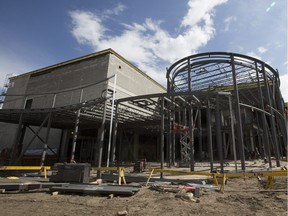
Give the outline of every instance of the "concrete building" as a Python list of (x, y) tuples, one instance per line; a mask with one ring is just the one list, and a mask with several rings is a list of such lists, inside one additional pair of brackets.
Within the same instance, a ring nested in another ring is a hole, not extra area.
[[(35, 160), (39, 160), (43, 148), (48, 142), (47, 151), (54, 159), (49, 163), (49, 154), (46, 158), (46, 164), (57, 161), (69, 161), (72, 153), (73, 145), (76, 146), (74, 158), (77, 162), (95, 162), (99, 141), (99, 134), (103, 133), (106, 138), (100, 141), (104, 143), (104, 154), (107, 150), (107, 143), (109, 138), (112, 102), (117, 99), (154, 93), (165, 92), (165, 88), (111, 49), (110, 49), (57, 64), (24, 74), (11, 78), (9, 87), (7, 91), (1, 114), (1, 128), (0, 133), (3, 138), (0, 142), (0, 147), (14, 149), (13, 158), (18, 163), (34, 163), (31, 156), (27, 158), (27, 154), (36, 154)], [(140, 131), (133, 131), (133, 146), (122, 146), (122, 156), (127, 160), (137, 160), (142, 144), (148, 145), (149, 139), (139, 140), (139, 136), (143, 136)], [(125, 130), (126, 136), (130, 136), (132, 130)], [(103, 123), (105, 128), (100, 129)], [(102, 121), (104, 116), (106, 122)], [(51, 119), (46, 116), (51, 115)], [(9, 132), (4, 128), (9, 128)]]

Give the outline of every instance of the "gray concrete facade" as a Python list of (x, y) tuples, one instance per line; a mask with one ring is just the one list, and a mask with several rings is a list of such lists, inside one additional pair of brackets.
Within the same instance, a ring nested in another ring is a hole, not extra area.
[[(101, 97), (107, 88), (111, 91), (113, 90), (115, 81), (115, 74), (117, 74), (115, 99), (155, 93), (165, 93), (165, 88), (111, 49), (109, 49), (37, 70), (11, 78), (10, 81), (14, 84), (8, 89), (3, 108), (4, 110), (19, 109), (24, 109), (28, 110), (56, 108), (82, 103)], [(69, 128), (57, 127), (50, 131), (49, 146), (56, 150), (61, 161), (65, 161), (70, 154), (74, 131), (74, 125)], [(81, 128), (77, 132), (78, 137), (76, 151), (83, 153), (82, 158), (84, 157), (84, 150), (78, 149), (80, 145), (85, 151), (89, 151), (88, 145), (98, 137), (101, 120), (98, 124), (92, 125), (85, 129)], [(14, 129), (5, 130), (7, 123), (1, 122), (2, 130), (0, 130), (0, 137), (5, 135), (5, 146), (0, 139), (0, 147), (7, 148), (13, 146), (14, 139), (18, 125), (9, 123), (9, 127)], [(22, 150), (26, 148), (33, 133), (27, 129), (21, 145)], [(43, 148), (43, 143), (36, 138), (29, 146), (28, 150)], [(106, 117), (106, 128), (104, 145), (107, 145), (108, 124), (110, 120), (110, 112)], [(132, 158), (138, 158), (138, 151), (134, 150)], [(45, 127), (38, 136), (45, 137)], [(111, 111), (111, 102), (106, 104)], [(39, 125), (35, 125), (33, 127), (35, 132)], [(124, 149), (128, 146), (124, 143), (121, 148)], [(90, 151), (95, 151), (95, 147), (90, 147)], [(88, 128), (91, 132), (86, 132)]]

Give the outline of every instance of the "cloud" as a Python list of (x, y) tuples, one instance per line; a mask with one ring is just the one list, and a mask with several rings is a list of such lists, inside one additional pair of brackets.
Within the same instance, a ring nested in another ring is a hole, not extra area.
[(257, 48), (258, 52), (262, 54), (268, 51), (268, 49), (262, 46), (261, 46)]
[(225, 33), (226, 32), (230, 30), (230, 27), (233, 21), (234, 22), (238, 19), (234, 16), (231, 16), (227, 17), (224, 21), (225, 26), (224, 29)]
[(105, 15), (103, 16), (107, 16), (106, 17), (110, 15), (118, 15), (123, 12), (126, 8), (126, 6), (120, 3), (114, 8), (112, 9), (106, 9), (103, 14)]
[[(138, 66), (142, 70), (162, 84), (166, 83), (165, 73), (165, 68), (175, 61), (179, 59), (195, 53), (201, 47), (207, 44), (207, 42), (213, 38), (215, 31), (213, 24), (214, 8), (228, 1), (226, 0), (190, 0), (188, 3), (188, 10), (185, 16), (181, 19), (180, 26), (180, 33), (174, 35), (161, 27), (161, 21), (148, 18), (142, 23), (121, 23), (119, 27), (123, 29), (121, 33), (117, 35), (107, 34), (111, 32), (105, 24), (105, 18), (98, 14), (88, 11), (75, 10), (69, 13), (72, 20), (73, 27), (71, 32), (76, 39), (80, 44), (89, 45), (95, 51), (109, 48), (113, 49)], [(104, 15), (108, 13), (115, 16), (127, 8), (123, 5), (118, 5), (113, 9), (104, 11)]]

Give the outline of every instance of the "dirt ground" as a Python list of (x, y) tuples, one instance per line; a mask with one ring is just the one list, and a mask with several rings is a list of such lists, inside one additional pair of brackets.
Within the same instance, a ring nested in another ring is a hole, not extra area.
[(244, 179), (240, 178), (228, 179), (223, 192), (219, 192), (211, 190), (201, 190), (201, 196), (198, 198), (199, 202), (189, 201), (185, 199), (177, 198), (175, 193), (169, 192), (161, 192), (149, 189), (149, 186), (143, 186), (135, 195), (128, 197), (114, 197), (110, 199), (106, 196), (77, 195), (73, 194), (64, 194), (52, 195), (48, 190), (44, 191), (20, 192), (10, 192), (0, 193), (0, 215), (6, 216), (29, 215), (39, 215), (43, 216), (54, 215), (72, 216), (77, 215), (135, 215), (162, 215), (172, 216), (197, 215), (270, 215), (287, 215), (287, 177), (276, 177), (273, 185), (273, 189), (265, 189), (265, 179), (260, 185), (257, 178)]

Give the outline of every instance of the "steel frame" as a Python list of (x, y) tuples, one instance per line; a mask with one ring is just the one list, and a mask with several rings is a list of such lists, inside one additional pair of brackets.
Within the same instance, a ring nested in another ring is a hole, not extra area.
[[(4, 122), (18, 123), (18, 130), (13, 149), (21, 139), (21, 132), (25, 125), (36, 125), (42, 128), (46, 123), (47, 133), (49, 134), (50, 127), (74, 129), (74, 144), (76, 145), (78, 127), (89, 127), (96, 124), (100, 127), (100, 133), (98, 137), (98, 144), (99, 148), (94, 157), (98, 159), (98, 167), (101, 167), (105, 124), (114, 111), (113, 101), (115, 104), (115, 111), (113, 129), (108, 135), (113, 136), (111, 150), (111, 155), (108, 155), (108, 166), (115, 161), (116, 138), (119, 126), (127, 129), (140, 128), (146, 131), (158, 131), (160, 139), (160, 153), (161, 169), (163, 169), (165, 158), (168, 166), (175, 165), (176, 161), (189, 162), (190, 170), (194, 170), (195, 162), (209, 159), (211, 172), (215, 169), (214, 160), (218, 160), (220, 164), (220, 171), (224, 172), (225, 160), (232, 156), (237, 171), (237, 160), (241, 160), (241, 169), (245, 171), (245, 161), (247, 157), (247, 150), (255, 150), (245, 142), (248, 131), (257, 139), (258, 150), (262, 158), (267, 159), (270, 167), (272, 167), (271, 156), (276, 157), (276, 166), (280, 166), (280, 157), (287, 153), (287, 134), (284, 104), (279, 88), (280, 84), (278, 72), (264, 62), (248, 56), (233, 53), (215, 52), (192, 55), (184, 58), (176, 62), (167, 69), (167, 93), (159, 93), (112, 100), (113, 94), (108, 96), (108, 89), (100, 96), (88, 101), (84, 101), (80, 98), (79, 103), (60, 107), (55, 107), (58, 92), (48, 93), (54, 95), (51, 108), (40, 109), (28, 109), (0, 110), (0, 120)], [(186, 133), (172, 129), (175, 124), (182, 125)], [(186, 150), (178, 144), (181, 137), (186, 143)], [(177, 153), (179, 152), (190, 156), (177, 158)], [(45, 149), (48, 150), (48, 134), (45, 139)], [(202, 157), (204, 151), (208, 154), (208, 158)], [(45, 156), (44, 151), (42, 157), (41, 165)], [(245, 117), (245, 113), (249, 114), (250, 118)], [(80, 91), (87, 86), (76, 89)], [(73, 156), (75, 149), (75, 145), (72, 151)], [(226, 136), (230, 141), (226, 143)], [(108, 82), (110, 77), (103, 81)], [(16, 154), (14, 149), (12, 155)], [(15, 97), (20, 95), (10, 95)], [(37, 136), (36, 131), (34, 140)], [(69, 90), (74, 91), (75, 88)]]
[[(174, 63), (167, 71), (167, 93), (139, 96), (117, 100), (117, 106), (126, 106), (125, 115), (122, 110), (116, 112), (116, 124), (127, 122), (131, 123), (130, 127), (134, 125), (148, 129), (153, 126), (157, 126), (160, 133), (161, 163), (162, 169), (165, 157), (168, 166), (175, 164), (175, 142), (182, 140), (186, 141), (181, 150), (183, 163), (187, 158), (189, 152), (190, 169), (194, 171), (195, 158), (198, 154), (199, 161), (203, 160), (201, 152), (195, 153), (195, 145), (202, 151), (204, 147), (208, 151), (211, 171), (213, 171), (215, 157), (220, 163), (220, 171), (224, 173), (224, 165), (228, 155), (227, 149), (231, 149), (230, 155), (234, 158), (235, 168), (237, 172), (237, 160), (241, 160), (241, 169), (246, 170), (245, 161), (249, 155), (247, 150), (260, 152), (263, 159), (267, 159), (270, 167), (272, 167), (271, 156), (276, 158), (276, 166), (280, 166), (280, 157), (285, 155), (287, 147), (287, 134), (284, 109), (284, 103), (279, 88), (280, 82), (278, 72), (266, 63), (255, 58), (235, 53), (217, 52), (199, 54), (186, 57)], [(246, 143), (247, 131), (254, 137), (258, 137), (258, 149), (255, 150), (251, 143)], [(185, 127), (185, 131), (173, 130), (171, 126), (176, 123)], [(226, 117), (228, 121), (224, 123), (224, 112), (230, 113)], [(242, 116), (246, 112), (250, 114), (250, 118)], [(196, 126), (196, 112), (200, 117)], [(163, 151), (166, 142), (167, 153)], [(199, 142), (195, 144), (195, 135)], [(229, 137), (228, 146), (225, 137)], [(205, 137), (206, 143), (202, 142)], [(129, 116), (130, 120), (124, 117)], [(114, 140), (117, 134), (114, 133)]]

